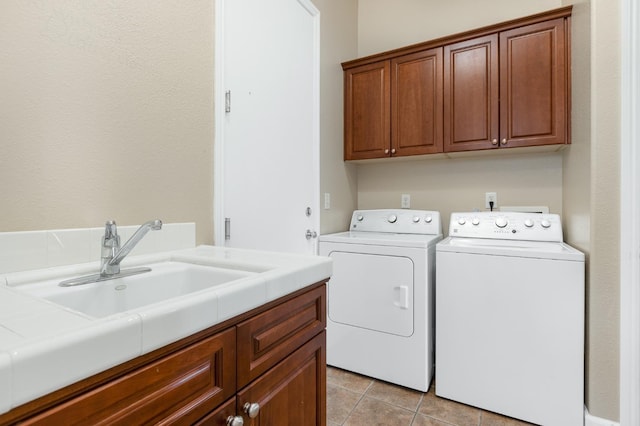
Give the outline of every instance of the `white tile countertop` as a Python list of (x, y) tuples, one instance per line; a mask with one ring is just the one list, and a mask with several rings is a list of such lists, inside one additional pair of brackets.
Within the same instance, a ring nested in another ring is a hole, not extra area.
[(98, 272), (99, 262), (76, 264), (0, 275), (0, 414), (13, 408), (58, 389), (161, 347), (295, 291), (330, 277), (332, 270), (331, 260), (325, 257), (279, 253), (209, 246), (200, 246), (194, 248), (128, 257), (122, 264), (123, 268), (140, 265), (153, 267), (153, 263), (173, 261), (247, 271), (252, 273), (227, 283), (101, 318), (92, 317), (27, 293), (23, 289), (34, 283)]

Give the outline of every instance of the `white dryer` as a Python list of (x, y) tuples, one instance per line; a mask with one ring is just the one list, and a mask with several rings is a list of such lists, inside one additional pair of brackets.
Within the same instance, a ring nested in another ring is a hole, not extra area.
[(353, 213), (349, 232), (320, 236), (318, 253), (333, 259), (333, 274), (328, 284), (327, 335), (327, 364), (422, 391), (427, 391), (433, 374), (433, 287), (436, 243), (442, 239), (440, 215), (438, 211), (404, 210), (360, 210)]
[(449, 236), (437, 244), (436, 333), (436, 394), (440, 396), (537, 424), (548, 426), (582, 426), (584, 396), (584, 254), (563, 242), (560, 218), (555, 214), (499, 213), (480, 212), (476, 213), (452, 213)]

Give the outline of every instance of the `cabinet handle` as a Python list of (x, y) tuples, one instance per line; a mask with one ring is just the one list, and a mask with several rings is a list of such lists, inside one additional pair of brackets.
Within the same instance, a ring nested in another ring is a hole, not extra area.
[(491, 145), (496, 145), (498, 144), (498, 140), (496, 139), (492, 139), (491, 143), (493, 144)]
[(507, 139), (505, 138), (503, 138), (501, 142), (502, 145), (506, 145), (507, 143)]
[(242, 417), (240, 416), (229, 416), (226, 421), (226, 425), (229, 426), (242, 426), (244, 425), (244, 421)]
[(246, 414), (251, 418), (254, 418), (258, 416), (260, 408), (260, 405), (257, 403), (250, 403), (248, 402), (244, 404), (243, 409)]
[(396, 149), (395, 148), (391, 150), (391, 153), (394, 154), (396, 153)]
[(384, 153), (387, 154), (389, 153), (389, 149), (385, 149)]

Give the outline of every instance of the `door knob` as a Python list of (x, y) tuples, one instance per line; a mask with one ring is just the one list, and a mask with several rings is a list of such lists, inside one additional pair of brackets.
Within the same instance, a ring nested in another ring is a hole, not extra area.
[(317, 238), (317, 233), (316, 231), (312, 231), (308, 229), (307, 228), (305, 235), (306, 239), (309, 240), (313, 238)]

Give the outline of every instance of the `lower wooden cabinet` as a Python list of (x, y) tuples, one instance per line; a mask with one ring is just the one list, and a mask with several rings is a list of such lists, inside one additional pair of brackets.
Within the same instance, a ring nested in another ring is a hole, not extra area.
[[(326, 364), (325, 331), (318, 335), (243, 389), (234, 397), (196, 423), (195, 426), (232, 426), (235, 418), (236, 423), (245, 426), (271, 425), (276, 426), (326, 426)], [(250, 413), (256, 417), (250, 417)]]
[[(232, 426), (232, 421), (236, 416), (237, 409), (236, 408), (236, 398), (235, 396), (194, 424), (194, 426)], [(240, 420), (236, 420), (236, 424), (240, 422)]]
[(235, 379), (235, 328), (231, 328), (191, 346), (161, 359), (122, 377), (55, 407), (22, 423), (26, 425), (88, 425), (188, 424), (197, 421), (234, 394), (236, 390)]
[(255, 426), (261, 425), (286, 426), (308, 426), (325, 425), (326, 420), (326, 364), (325, 333), (324, 331), (239, 392), (237, 398), (238, 408), (244, 410), (252, 407), (259, 407), (254, 418), (245, 419), (244, 425)]
[(0, 415), (0, 425), (192, 425), (229, 426), (241, 424), (255, 426), (326, 426), (326, 283), (319, 283), (298, 292), (188, 338), (162, 349), (75, 384)]

